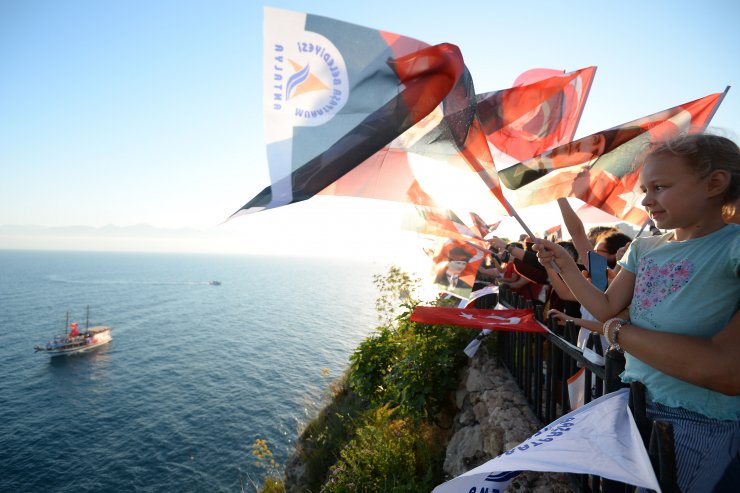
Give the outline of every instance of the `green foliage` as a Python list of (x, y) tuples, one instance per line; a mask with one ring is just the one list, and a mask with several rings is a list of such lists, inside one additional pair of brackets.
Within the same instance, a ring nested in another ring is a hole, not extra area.
[[(403, 416), (417, 420), (422, 418), (431, 419), (444, 408), (457, 384), (457, 371), (467, 361), (462, 349), (479, 332), (467, 329), (412, 323), (409, 318), (418, 301), (407, 296), (403, 304), (393, 309), (395, 327), (380, 327), (376, 333), (361, 343), (350, 358), (351, 365), (348, 380), (350, 388), (376, 406), (387, 404), (392, 406)], [(382, 293), (401, 292), (408, 288), (409, 277), (399, 271), (397, 267), (391, 267), (387, 278), (376, 277), (375, 281)], [(388, 295), (375, 305), (379, 309), (387, 304)]]
[(479, 333), (475, 330), (413, 323), (409, 318), (418, 301), (410, 296), (418, 282), (396, 267), (391, 267), (387, 276), (374, 276), (380, 295), (376, 305), (379, 315), (386, 323), (359, 345), (350, 358), (350, 368), (336, 390), (332, 390), (333, 400), (306, 428), (297, 442), (297, 451), (306, 467), (300, 489), (304, 491), (332, 493), (337, 492), (407, 492), (430, 491), (445, 478), (442, 469), (445, 450), (445, 429), (440, 423), (449, 424), (454, 412), (452, 393), (457, 388), (459, 371), (467, 361), (462, 349)]
[(348, 389), (344, 382), (340, 382), (340, 386), (334, 394), (333, 401), (323, 409), (315, 419), (311, 420), (301, 434), (297, 443), (297, 451), (306, 467), (303, 487), (304, 491), (318, 491), (326, 479), (329, 469), (337, 460), (341, 450), (350, 439), (354, 436), (358, 417), (368, 409), (367, 401)]
[(412, 295), (418, 288), (421, 281), (417, 278), (412, 277), (396, 266), (391, 266), (386, 275), (377, 274), (373, 276), (373, 281), (379, 292), (379, 296), (376, 300), (376, 310), (381, 325), (388, 327), (392, 327), (398, 311), (402, 307), (415, 306), (419, 302), (412, 299)]
[(431, 491), (437, 483), (431, 451), (424, 430), (413, 426), (413, 422), (394, 418), (394, 413), (386, 407), (380, 407), (368, 413), (364, 423), (357, 431), (356, 437), (342, 449), (340, 459), (332, 468), (328, 479), (321, 489), (321, 493), (336, 493), (352, 491), (365, 492), (391, 492), (402, 493), (406, 492)]
[(375, 405), (383, 402), (386, 392), (385, 384), (387, 376), (392, 370), (398, 358), (399, 346), (402, 342), (397, 332), (386, 327), (381, 327), (374, 336), (369, 337), (362, 342), (350, 357), (351, 368), (348, 377), (349, 384), (353, 391)]
[(450, 395), (457, 387), (459, 370), (465, 363), (467, 358), (463, 352), (466, 345), (478, 332), (465, 329), (419, 324), (406, 321), (407, 327), (402, 328), (404, 343), (399, 346), (398, 358), (385, 380), (387, 403), (397, 407), (402, 416), (407, 416), (415, 420), (425, 418), (430, 421), (450, 403)]
[(272, 477), (266, 477), (263, 484), (258, 493), (285, 493), (285, 486), (282, 480)]

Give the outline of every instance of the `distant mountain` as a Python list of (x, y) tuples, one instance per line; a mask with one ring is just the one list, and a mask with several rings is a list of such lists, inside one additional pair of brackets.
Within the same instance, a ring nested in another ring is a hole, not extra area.
[(101, 227), (81, 226), (64, 226), (52, 227), (29, 225), (0, 225), (0, 236), (27, 236), (80, 237), (140, 237), (144, 238), (159, 237), (190, 237), (202, 235), (204, 231), (191, 228), (159, 228), (146, 224), (141, 224), (130, 226), (118, 226), (109, 224)]

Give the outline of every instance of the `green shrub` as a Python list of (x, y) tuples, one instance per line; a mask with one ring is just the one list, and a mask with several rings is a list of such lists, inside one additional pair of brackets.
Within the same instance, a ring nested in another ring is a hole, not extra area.
[(373, 281), (380, 294), (375, 303), (378, 318), (382, 326), (387, 327), (393, 327), (393, 323), (397, 316), (398, 311), (405, 307), (419, 303), (412, 298), (412, 294), (417, 290), (420, 284), (421, 280), (417, 278), (413, 278), (396, 266), (390, 266), (387, 275), (377, 274), (373, 276)]
[(413, 425), (412, 421), (393, 418), (394, 413), (388, 407), (381, 407), (367, 413), (364, 425), (357, 430), (356, 437), (342, 449), (340, 459), (332, 468), (328, 479), (321, 489), (321, 493), (336, 493), (354, 491), (366, 493), (383, 492), (406, 492), (431, 491), (437, 483), (436, 476), (429, 446), (423, 431)]
[(350, 357), (350, 370), (348, 376), (348, 383), (351, 389), (374, 405), (384, 402), (386, 393), (386, 379), (399, 358), (401, 339), (395, 330), (385, 327), (380, 327), (375, 334), (364, 340), (356, 349)]
[[(395, 328), (379, 327), (376, 333), (361, 343), (350, 358), (350, 370), (347, 381), (352, 390), (376, 406), (387, 404), (397, 409), (401, 416), (418, 420), (424, 418), (431, 420), (448, 404), (450, 393), (457, 388), (458, 371), (467, 361), (462, 349), (479, 333), (475, 330), (455, 327), (420, 324), (410, 321), (410, 316), (418, 302), (409, 298), (399, 310), (400, 314), (395, 318)], [(385, 288), (390, 291), (389, 282)]]
[[(381, 294), (376, 305), (379, 315), (387, 323), (360, 344), (350, 357), (350, 367), (333, 395), (333, 400), (306, 426), (297, 443), (297, 451), (307, 468), (300, 490), (315, 492), (407, 492), (430, 491), (445, 479), (442, 467), (445, 452), (446, 428), (454, 415), (452, 392), (457, 389), (459, 371), (468, 361), (462, 350), (478, 334), (477, 330), (413, 323), (409, 318), (418, 301), (410, 296), (419, 280), (414, 280), (396, 267), (391, 267), (387, 276), (375, 276), (375, 283)], [(445, 300), (439, 300), (440, 304), (451, 304)]]
[(409, 326), (399, 329), (403, 334), (404, 343), (399, 345), (400, 351), (394, 365), (385, 380), (387, 403), (397, 408), (401, 416), (409, 417), (415, 420), (426, 419), (431, 421), (450, 404), (450, 396), (457, 388), (459, 371), (468, 359), (462, 351), (468, 343), (478, 332), (465, 329), (426, 325), (407, 322)]
[(296, 451), (305, 465), (306, 469), (302, 486), (305, 491), (318, 491), (326, 479), (330, 466), (338, 460), (340, 451), (348, 441), (354, 438), (357, 418), (368, 409), (367, 401), (348, 389), (343, 381), (340, 385), (331, 402), (321, 411), (317, 417), (308, 423), (298, 439)]

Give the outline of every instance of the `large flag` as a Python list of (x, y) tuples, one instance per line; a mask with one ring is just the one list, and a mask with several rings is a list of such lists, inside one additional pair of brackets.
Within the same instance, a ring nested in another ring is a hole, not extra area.
[(411, 316), (410, 320), (423, 323), (432, 324), (452, 325), (470, 328), (525, 332), (546, 332), (545, 328), (535, 320), (533, 310), (529, 309), (506, 310), (472, 309), (441, 307), (417, 306)]
[(500, 167), (517, 163), (533, 157), (572, 140), (585, 105), (597, 67), (588, 67), (574, 72), (557, 74), (555, 71), (543, 69), (528, 72), (519, 77), (518, 83), (522, 84), (506, 90), (478, 95), (478, 112), (490, 145), (495, 163)]
[(577, 140), (500, 171), (499, 176), (505, 186), (516, 191), (512, 198), (513, 204), (522, 207), (550, 202), (562, 197), (575, 197), (608, 213), (634, 224), (642, 224), (647, 218), (645, 211), (640, 207), (639, 172), (638, 158), (651, 142), (657, 142), (684, 132), (695, 133), (705, 129), (728, 90), (722, 93), (716, 93)]
[(467, 69), (454, 88), (438, 108), (424, 119), (359, 166), (323, 191), (321, 194), (376, 198), (451, 209), (459, 213), (484, 209), (499, 215), (508, 213), (488, 145), (476, 112), (476, 100), (472, 79)]
[(636, 425), (628, 406), (629, 388), (620, 390), (603, 396), (560, 418), (539, 431), (518, 446), (483, 464), (435, 488), (432, 493), (503, 492), (513, 479), (522, 471), (569, 472), (595, 475), (660, 492), (660, 487)]
[[(473, 97), (472, 86), (461, 83), (442, 105), (424, 119), (363, 163), (321, 192), (325, 194), (371, 198), (450, 208), (456, 211), (484, 210), (491, 214), (505, 215), (508, 211), (491, 200), (491, 191), (499, 187), (493, 171), (493, 159), (489, 150), (501, 151), (492, 142), (519, 156), (515, 163), (571, 139), (582, 110), (595, 69), (591, 67), (573, 73), (553, 75), (555, 71), (538, 72), (538, 76), (549, 76), (540, 81), (530, 76), (525, 78), (526, 85)], [(488, 150), (480, 133), (481, 127), (486, 135)], [(514, 146), (517, 139), (527, 140), (519, 146)], [(523, 156), (524, 148), (529, 148), (530, 155)], [(473, 113), (478, 113), (484, 119), (473, 118)]]
[(272, 184), (243, 206), (236, 214), (251, 213), (308, 199), (361, 163), (434, 110), (458, 82), (465, 70), (461, 54), (455, 45), (444, 44), (431, 47), (420, 41), (395, 34), (363, 27), (319, 16), (265, 7), (264, 34), (264, 111), (268, 161)]

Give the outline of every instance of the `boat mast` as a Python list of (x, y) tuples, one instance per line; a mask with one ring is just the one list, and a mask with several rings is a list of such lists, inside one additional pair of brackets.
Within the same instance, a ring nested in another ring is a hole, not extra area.
[(66, 312), (65, 329), (65, 336), (69, 335), (68, 334), (69, 320), (69, 311)]
[(89, 327), (89, 305), (87, 305), (86, 310), (86, 319), (85, 330), (87, 331)]

